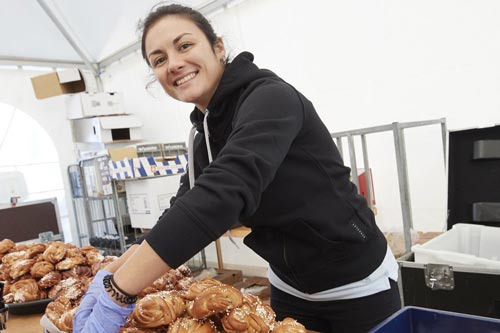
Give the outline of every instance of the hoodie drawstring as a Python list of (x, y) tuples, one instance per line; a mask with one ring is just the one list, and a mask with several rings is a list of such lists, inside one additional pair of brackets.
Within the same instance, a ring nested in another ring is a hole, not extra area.
[[(194, 137), (196, 133), (196, 127), (194, 124), (191, 130), (190, 130), (188, 142), (188, 157), (189, 177), (190, 189), (194, 187), (194, 157), (193, 159), (194, 153), (193, 149), (194, 141)], [(203, 122), (204, 133), (207, 151), (208, 156), (209, 164), (211, 164), (213, 160), (209, 139), (208, 119), (209, 111), (207, 108), (205, 111), (205, 116)], [(240, 249), (238, 245), (233, 238), (229, 230), (225, 233), (233, 245), (238, 249)]]

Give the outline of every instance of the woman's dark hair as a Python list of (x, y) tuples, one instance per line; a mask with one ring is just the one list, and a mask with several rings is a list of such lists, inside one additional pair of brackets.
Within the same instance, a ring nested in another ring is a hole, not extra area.
[(145, 46), (145, 38), (151, 27), (161, 19), (168, 16), (175, 15), (184, 17), (192, 21), (204, 34), (212, 47), (214, 46), (219, 38), (215, 33), (213, 28), (206, 18), (199, 12), (191, 8), (176, 4), (172, 4), (168, 5), (165, 5), (152, 10), (149, 14), (143, 21), (139, 23), (139, 30), (142, 31), (141, 44), (141, 49), (142, 55), (147, 64), (151, 66), (147, 57)]

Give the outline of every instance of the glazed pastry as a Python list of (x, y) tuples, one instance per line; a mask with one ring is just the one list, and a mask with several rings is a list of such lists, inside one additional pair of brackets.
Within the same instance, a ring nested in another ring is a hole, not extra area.
[(64, 332), (71, 332), (73, 327), (73, 319), (77, 309), (77, 307), (74, 307), (64, 312), (59, 319), (55, 323), (58, 329)]
[(51, 271), (42, 277), (38, 282), (39, 287), (44, 289), (52, 287), (56, 285), (60, 282), (62, 278), (61, 273), (60, 273), (56, 271)]
[(12, 240), (8, 239), (3, 239), (5, 240), (0, 241), (0, 253), (3, 254), (7, 253), (7, 252), (13, 248), (14, 248), (15, 244)]
[(8, 265), (12, 265), (15, 261), (19, 260), (26, 259), (26, 251), (20, 251), (18, 252), (14, 252), (5, 254), (2, 259), (2, 263)]
[(83, 282), (75, 278), (69, 278), (65, 280), (62, 280), (54, 286), (49, 290), (48, 295), (51, 298), (55, 298), (63, 296), (71, 301), (75, 301), (81, 297), (85, 292), (84, 286)]
[(290, 318), (286, 318), (282, 321), (277, 323), (274, 328), (272, 332), (275, 333), (305, 333), (307, 332), (304, 326), (296, 321), (295, 319)]
[(78, 265), (82, 265), (82, 264), (86, 263), (86, 258), (81, 255), (77, 255), (79, 256), (68, 257), (57, 263), (55, 266), (56, 269), (61, 271), (65, 270), (68, 270)]
[(57, 323), (64, 313), (70, 309), (71, 305), (69, 301), (63, 297), (61, 297), (56, 300), (48, 304), (45, 311), (45, 314), (50, 321), (55, 324)]
[(34, 279), (25, 279), (16, 282), (10, 286), (10, 291), (14, 296), (14, 303), (20, 303), (32, 301), (39, 299), (39, 291), (37, 283)]
[(47, 261), (41, 261), (37, 262), (30, 268), (30, 273), (33, 277), (34, 278), (38, 278), (38, 279), (43, 277), (54, 270), (55, 268), (53, 264)]
[(235, 308), (243, 303), (243, 296), (241, 292), (233, 287), (228, 285), (222, 284), (223, 285), (207, 288), (201, 292), (187, 309), (188, 313), (195, 319), (201, 319), (206, 318), (215, 313), (226, 311)]
[(66, 245), (62, 242), (58, 241), (51, 243), (43, 253), (43, 258), (47, 261), (53, 264), (57, 263), (63, 259), (66, 253), (67, 249)]
[(28, 273), (32, 267), (35, 263), (35, 259), (24, 259), (22, 260), (18, 260), (13, 263), (10, 270), (9, 274), (12, 279), (16, 279)]
[(103, 261), (104, 257), (97, 249), (92, 247), (92, 249), (88, 248), (85, 251), (82, 247), (81, 251), (83, 255), (87, 258), (87, 263), (90, 267), (91, 266), (102, 261)]
[(208, 320), (197, 320), (192, 318), (186, 317), (178, 318), (176, 321), (169, 325), (167, 333), (216, 333), (217, 331), (214, 324)]
[(92, 275), (92, 271), (90, 267), (85, 265), (77, 265), (69, 270), (62, 272), (61, 273), (63, 279), (66, 279), (70, 277), (80, 278), (83, 277), (90, 278), (94, 275)]
[(186, 292), (196, 281), (194, 278), (190, 277), (185, 277), (182, 279), (178, 280), (175, 286), (175, 289), (182, 292)]
[(193, 300), (203, 291), (208, 288), (221, 285), (223, 284), (219, 281), (214, 279), (206, 279), (199, 281), (195, 282), (191, 285), (190, 286), (187, 291), (182, 293), (181, 296), (188, 300)]
[(106, 256), (100, 261), (95, 262), (92, 266), (92, 272), (95, 276), (100, 269), (104, 269), (107, 265), (113, 262), (119, 258), (115, 256)]
[(226, 332), (231, 333), (241, 332), (242, 333), (259, 333), (257, 332), (267, 333), (274, 324), (275, 322), (275, 313), (269, 305), (263, 304), (258, 297), (251, 295), (244, 295), (244, 299), (243, 304), (239, 307), (231, 310), (226, 316), (222, 317), (221, 322)]
[(24, 244), (18, 244), (16, 245), (8, 251), (11, 253), (13, 252), (26, 251), (28, 248), (28, 246)]
[(191, 277), (192, 275), (191, 269), (188, 266), (182, 265), (175, 270), (177, 271), (184, 277)]
[(9, 272), (10, 270), (10, 266), (2, 263), (1, 265), (0, 263), (0, 281), (5, 281), (10, 278)]
[(37, 243), (39, 244), (31, 244), (26, 251), (26, 258), (32, 259), (36, 257), (39, 254), (43, 253), (46, 249), (46, 245), (42, 243)]
[(185, 310), (185, 304), (183, 299), (175, 292), (162, 291), (154, 294), (147, 295), (136, 303), (136, 306), (130, 316), (132, 323), (139, 327), (152, 328), (167, 325), (176, 320)]
[(129, 327), (121, 327), (120, 329), (120, 333), (155, 333), (164, 332), (164, 330), (151, 329), (147, 328)]

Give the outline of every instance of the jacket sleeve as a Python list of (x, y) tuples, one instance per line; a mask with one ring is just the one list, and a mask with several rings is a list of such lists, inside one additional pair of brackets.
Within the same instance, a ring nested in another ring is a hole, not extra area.
[(233, 129), (225, 145), (216, 158), (197, 179), (193, 188), (178, 199), (146, 237), (148, 242), (159, 256), (171, 267), (176, 267), (184, 263), (230, 228), (241, 217), (251, 216), (258, 207), (262, 193), (273, 180), (275, 174), (286, 156), (293, 141), (301, 129), (304, 116), (303, 106), (298, 94), (291, 86), (279, 81), (273, 81), (257, 86), (241, 103), (233, 123)]

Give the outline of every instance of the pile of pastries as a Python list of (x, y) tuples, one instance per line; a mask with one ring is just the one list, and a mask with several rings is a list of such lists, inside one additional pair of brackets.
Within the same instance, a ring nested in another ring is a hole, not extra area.
[[(290, 318), (280, 321), (275, 321), (275, 313), (269, 305), (265, 304), (256, 296), (244, 294), (233, 287), (212, 279), (207, 279), (198, 281), (192, 278), (190, 270), (186, 266), (182, 266), (177, 269), (170, 271), (158, 279), (150, 286), (145, 288), (140, 294), (135, 308), (127, 319), (125, 325), (120, 329), (121, 333), (258, 333), (306, 333), (304, 326)], [(71, 333), (73, 317), (77, 309), (79, 301), (75, 302), (62, 295), (48, 305), (45, 314), (61, 331)]]
[(15, 244), (11, 239), (0, 240), (0, 281), (5, 281), (3, 299), (5, 303), (23, 303), (43, 299), (64, 296), (69, 300), (76, 302), (83, 294), (92, 278), (98, 270), (118, 258), (113, 256), (103, 257), (97, 249), (91, 246), (79, 248), (74, 245), (58, 241), (45, 243)]

